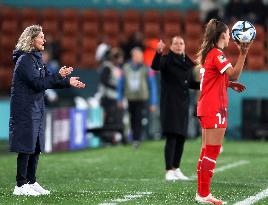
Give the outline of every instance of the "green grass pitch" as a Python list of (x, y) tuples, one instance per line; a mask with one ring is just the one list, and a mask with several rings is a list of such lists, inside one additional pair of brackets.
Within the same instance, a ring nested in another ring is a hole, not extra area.
[[(17, 196), (13, 196), (12, 192), (15, 185), (16, 165), (16, 154), (0, 154), (0, 204), (9, 205), (13, 204), (26, 205), (52, 205), (61, 204), (78, 205), (91, 204), (89, 205), (108, 204), (112, 205), (139, 204), (144, 205), (181, 204), (186, 205), (191, 204), (195, 204), (194, 197), (196, 190), (196, 180), (184, 182), (164, 182), (164, 168), (163, 151), (164, 141), (156, 141), (152, 142), (144, 142), (138, 150), (134, 150), (131, 146), (118, 146), (89, 150), (64, 153), (46, 154), (41, 155), (37, 174), (39, 183), (52, 192), (50, 196), (33, 197)], [(268, 188), (268, 142), (236, 142), (226, 141), (224, 144), (224, 152), (219, 156), (216, 167), (223, 170), (215, 173), (212, 184), (212, 193), (216, 196), (225, 200), (230, 204), (233, 204)], [(200, 139), (197, 140), (190, 140), (186, 142), (181, 168), (186, 175), (191, 176), (195, 176), (196, 164), (199, 155)], [(268, 204), (268, 198), (264, 198), (254, 204), (261, 205)], [(239, 165), (228, 168), (228, 165), (243, 162)]]

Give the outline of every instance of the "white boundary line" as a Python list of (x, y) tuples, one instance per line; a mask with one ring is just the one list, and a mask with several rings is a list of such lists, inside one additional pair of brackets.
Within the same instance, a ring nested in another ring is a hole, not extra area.
[[(221, 172), (222, 172), (229, 169), (240, 166), (250, 163), (249, 161), (245, 160), (242, 160), (232, 163), (219, 167), (214, 170), (214, 173)], [(189, 177), (191, 181), (192, 180), (194, 180), (198, 177), (195, 175), (193, 175)]]
[(233, 205), (251, 205), (258, 201), (267, 197), (268, 197), (268, 188), (266, 189), (261, 192), (260, 192), (254, 196), (251, 196), (242, 201), (236, 203)]
[(110, 201), (112, 202), (106, 202), (98, 204), (99, 205), (117, 205), (118, 203), (125, 202), (137, 199), (138, 198), (140, 198), (144, 196), (152, 194), (152, 192), (137, 192), (133, 194), (129, 194), (125, 195), (121, 198), (116, 199), (112, 200)]

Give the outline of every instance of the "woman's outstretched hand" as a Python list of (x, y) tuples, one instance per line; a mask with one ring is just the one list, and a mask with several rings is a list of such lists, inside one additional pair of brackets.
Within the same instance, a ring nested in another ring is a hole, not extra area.
[(64, 78), (65, 77), (71, 74), (73, 70), (73, 67), (68, 67), (64, 66), (60, 68), (59, 73), (61, 76), (62, 77)]
[(234, 82), (230, 81), (229, 82), (228, 88), (229, 86), (231, 88), (237, 92), (240, 92), (238, 93), (245, 91), (246, 87), (246, 86), (238, 82)]
[(157, 45), (157, 53), (160, 53), (161, 54), (166, 46), (164, 42), (161, 40), (160, 40)]
[(79, 81), (79, 77), (71, 77), (70, 80), (70, 84), (72, 87), (79, 88), (85, 88), (86, 86), (83, 82)]

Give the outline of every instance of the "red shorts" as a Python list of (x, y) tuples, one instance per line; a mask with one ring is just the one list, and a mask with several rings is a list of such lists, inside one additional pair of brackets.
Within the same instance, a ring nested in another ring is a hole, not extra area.
[(225, 117), (220, 117), (222, 116), (218, 113), (215, 117), (211, 116), (199, 116), (199, 120), (202, 128), (208, 128), (206, 129), (213, 128), (227, 128), (227, 120), (228, 120), (227, 116)]

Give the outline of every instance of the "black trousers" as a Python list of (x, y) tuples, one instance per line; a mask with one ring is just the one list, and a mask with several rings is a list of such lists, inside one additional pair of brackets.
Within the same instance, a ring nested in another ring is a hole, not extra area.
[(35, 152), (36, 153), (32, 154), (18, 153), (17, 162), (17, 174), (16, 178), (17, 186), (21, 186), (28, 183), (31, 184), (35, 183), (36, 181), (36, 173), (39, 157), (41, 149), (40, 151), (40, 149), (39, 138), (37, 141)]
[(165, 148), (164, 152), (165, 156), (165, 160), (166, 170), (170, 170), (174, 168), (176, 169), (180, 167), (181, 160), (183, 152), (184, 146), (185, 141), (186, 137), (182, 135), (176, 134), (167, 134), (167, 133), (165, 134), (166, 140)]
[(146, 108), (146, 101), (130, 101), (128, 102), (128, 106), (130, 117), (130, 122), (133, 136), (133, 140), (136, 141), (141, 141), (142, 131), (143, 131), (142, 124), (142, 120), (144, 111)]

